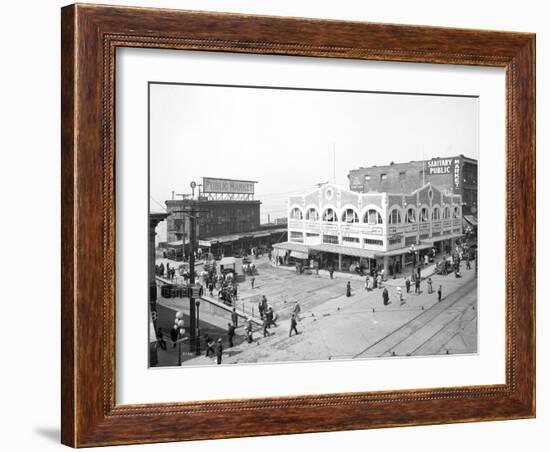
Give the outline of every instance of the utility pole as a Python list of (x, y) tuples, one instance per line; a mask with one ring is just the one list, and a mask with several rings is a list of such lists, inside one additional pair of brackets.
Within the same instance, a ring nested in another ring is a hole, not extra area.
[[(200, 343), (197, 334), (198, 328), (196, 316), (196, 302), (193, 291), (196, 276), (195, 273), (195, 257), (194, 253), (196, 240), (196, 220), (197, 222), (199, 212), (207, 212), (205, 211), (198, 211), (196, 208), (196, 201), (194, 198), (194, 190), (196, 186), (196, 182), (191, 182), (191, 186), (193, 193), (190, 203), (189, 210), (185, 210), (179, 211), (185, 216), (189, 218), (189, 289), (189, 297), (190, 301), (189, 306), (189, 322), (190, 344), (190, 351), (195, 350), (197, 355), (200, 354)], [(185, 250), (185, 234), (184, 234), (182, 246), (183, 253)], [(177, 194), (181, 196), (185, 199), (185, 194)]]

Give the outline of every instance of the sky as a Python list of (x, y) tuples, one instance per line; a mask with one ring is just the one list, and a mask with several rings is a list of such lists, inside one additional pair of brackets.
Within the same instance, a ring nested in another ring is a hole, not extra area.
[(201, 184), (202, 177), (232, 178), (257, 181), (255, 198), (262, 201), (261, 212), (262, 222), (286, 215), (286, 200), (289, 194), (312, 190), (318, 183), (331, 182), (348, 187), (348, 171), (355, 168), (462, 154), (478, 159), (478, 99), (473, 97), (432, 96), (426, 95), (289, 90), (270, 88), (200, 86), (161, 84), (150, 84), (150, 211), (163, 211), (164, 200), (171, 199), (172, 193), (188, 193), (191, 180)]

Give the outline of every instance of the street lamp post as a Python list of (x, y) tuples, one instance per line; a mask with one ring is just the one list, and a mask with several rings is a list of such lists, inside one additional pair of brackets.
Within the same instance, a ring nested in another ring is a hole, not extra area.
[(183, 317), (183, 313), (179, 310), (175, 315), (174, 327), (178, 332), (177, 338), (178, 348), (178, 366), (181, 366), (182, 362), (182, 356), (181, 345), (185, 331)]
[(199, 314), (200, 300), (197, 299), (196, 302), (196, 355), (199, 356), (201, 352), (200, 349), (200, 331)]

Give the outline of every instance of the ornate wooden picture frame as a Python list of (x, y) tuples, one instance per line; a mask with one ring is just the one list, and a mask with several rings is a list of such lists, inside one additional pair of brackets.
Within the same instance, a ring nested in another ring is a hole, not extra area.
[[(84, 5), (74, 5), (62, 9), (62, 383), (62, 443), (75, 447), (204, 439), (478, 421), (529, 418), (535, 416), (535, 42), (534, 34), (290, 18)], [(115, 401), (115, 105), (115, 50), (121, 47), (135, 47), (333, 58), (501, 67), (506, 71), (506, 372), (506, 384), (497, 385), (319, 395), (137, 405), (117, 405)]]

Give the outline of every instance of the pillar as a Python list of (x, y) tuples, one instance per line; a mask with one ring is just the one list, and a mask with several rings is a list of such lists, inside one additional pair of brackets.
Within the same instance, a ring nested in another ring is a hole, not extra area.
[(386, 279), (389, 275), (389, 258), (386, 254), (383, 258), (383, 266), (384, 274), (386, 277)]
[(342, 254), (339, 253), (338, 256), (338, 270), (341, 271), (342, 271)]

